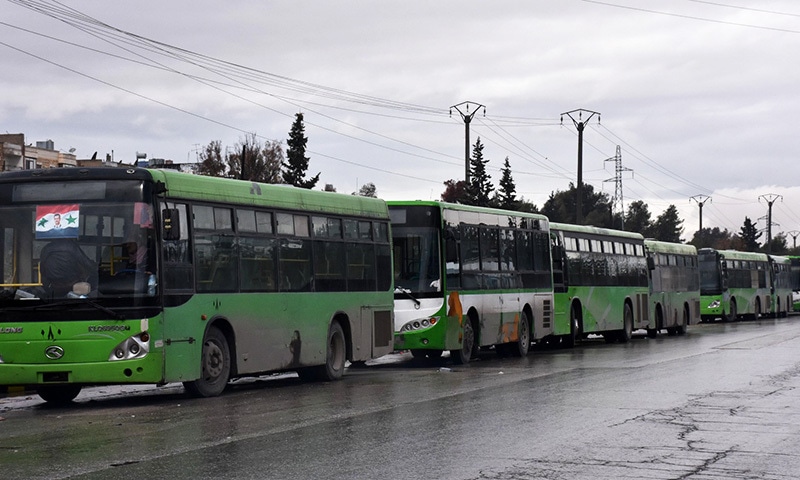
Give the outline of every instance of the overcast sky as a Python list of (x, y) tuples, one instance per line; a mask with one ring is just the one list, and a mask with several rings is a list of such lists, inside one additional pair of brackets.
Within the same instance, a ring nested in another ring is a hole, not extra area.
[(584, 130), (583, 179), (596, 189), (614, 196), (614, 155), (621, 148), (624, 208), (633, 200), (645, 200), (654, 218), (674, 203), (683, 217), (687, 241), (698, 227), (698, 199), (704, 200), (703, 227), (721, 227), (737, 234), (746, 216), (766, 228), (767, 200), (773, 200), (773, 234), (800, 230), (800, 187), (796, 179), (798, 135), (794, 119), (799, 106), (800, 4), (794, 1), (698, 0), (342, 1), (83, 1), (66, 2), (0, 0), (0, 128), (7, 133), (25, 133), (27, 143), (52, 139), (59, 150), (74, 149), (78, 158), (112, 155), (116, 161), (133, 162), (137, 152), (178, 162), (196, 162), (198, 150), (214, 139), (231, 148), (251, 132), (262, 140), (286, 141), (295, 113), (304, 112), (311, 175), (321, 172), (319, 188), (331, 183), (341, 193), (351, 193), (370, 181), (384, 199), (439, 199), (447, 179), (464, 179), (465, 124), (454, 105), (471, 113), (481, 105), (470, 126), (470, 144), (480, 137), (495, 186), (506, 156), (509, 160), (519, 195), (541, 207), (552, 191), (565, 190), (576, 181), (578, 138), (574, 122), (562, 113), (581, 110)]

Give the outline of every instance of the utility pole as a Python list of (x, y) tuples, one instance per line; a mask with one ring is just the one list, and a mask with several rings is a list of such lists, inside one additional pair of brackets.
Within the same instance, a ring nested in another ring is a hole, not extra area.
[(780, 199), (782, 202), (783, 196), (778, 194), (767, 194), (758, 196), (760, 204), (762, 198), (766, 201), (768, 205), (767, 226), (767, 251), (771, 251), (772, 229), (772, 207), (775, 201)]
[(632, 172), (632, 169), (622, 166), (621, 147), (617, 144), (615, 157), (610, 158), (605, 160), (605, 162), (614, 161), (615, 163), (615, 177), (610, 179), (605, 180), (605, 182), (615, 181), (615, 193), (612, 201), (613, 211), (619, 212), (621, 221), (619, 229), (624, 230), (624, 204), (623, 199), (622, 176), (623, 172), (629, 171)]
[(698, 231), (702, 233), (703, 225), (702, 209), (706, 201), (712, 201), (713, 202), (712, 198), (704, 194), (700, 194), (690, 197), (690, 202), (693, 200), (698, 203), (699, 209), (699, 229)]
[[(463, 102), (450, 107), (450, 114), (452, 117), (452, 110), (455, 109), (460, 115), (465, 125), (465, 186), (469, 184), (470, 160), (470, 124), (475, 114), (482, 108), (485, 116), (485, 106), (474, 102)], [(470, 103), (475, 106), (474, 110), (470, 113)]]
[(800, 231), (794, 230), (787, 232), (788, 236), (789, 234), (793, 239), (793, 249), (795, 249), (797, 248), (796, 239), (797, 241), (797, 236), (800, 235)]
[[(577, 175), (576, 224), (583, 224), (582, 213), (582, 207), (583, 185), (582, 175), (583, 151), (583, 132), (586, 124), (594, 115), (598, 115), (598, 124), (600, 120), (600, 113), (583, 109), (577, 109), (572, 111), (561, 113), (561, 121), (563, 125), (563, 116), (566, 115), (572, 120), (578, 132), (578, 162)], [(584, 112), (589, 114), (584, 122), (582, 118)], [(577, 120), (573, 115), (577, 112)]]

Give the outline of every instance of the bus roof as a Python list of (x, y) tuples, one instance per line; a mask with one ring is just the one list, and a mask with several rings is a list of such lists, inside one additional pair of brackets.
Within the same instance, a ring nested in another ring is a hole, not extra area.
[(39, 181), (43, 182), (81, 180), (149, 180), (162, 183), (171, 197), (212, 202), (225, 202), (243, 205), (274, 207), (284, 209), (310, 212), (333, 213), (373, 218), (388, 219), (388, 210), (383, 200), (375, 198), (304, 189), (287, 185), (278, 185), (231, 179), (198, 175), (163, 169), (94, 167), (92, 168), (65, 168), (41, 169), (6, 172), (0, 173), (0, 183), (11, 183), (25, 181)]
[(644, 238), (641, 234), (637, 233), (597, 227), (585, 225), (578, 225), (550, 222), (551, 230), (567, 231), (579, 233), (583, 233), (609, 237), (614, 237), (622, 239), (643, 240)]
[(723, 258), (731, 260), (761, 261), (767, 261), (768, 257), (766, 254), (757, 252), (747, 252), (735, 250), (718, 250), (711, 248), (703, 248), (698, 251), (699, 254), (706, 253), (718, 252)]
[(535, 219), (550, 223), (547, 217), (539, 213), (523, 212), (493, 208), (467, 205), (439, 201), (427, 200), (391, 200), (386, 202), (390, 206), (423, 206), (436, 207), (441, 209), (498, 215), (507, 215)]
[(660, 253), (667, 253), (687, 255), (696, 255), (697, 251), (696, 247), (692, 245), (679, 243), (659, 241), (654, 239), (644, 239), (645, 246), (649, 252)]
[(375, 198), (304, 189), (288, 185), (277, 185), (223, 178), (196, 175), (168, 170), (153, 169), (149, 170), (153, 180), (163, 182), (170, 197), (217, 202), (227, 202), (246, 205), (275, 207), (284, 209), (326, 213), (334, 213), (376, 218), (388, 218), (388, 213), (385, 201)]

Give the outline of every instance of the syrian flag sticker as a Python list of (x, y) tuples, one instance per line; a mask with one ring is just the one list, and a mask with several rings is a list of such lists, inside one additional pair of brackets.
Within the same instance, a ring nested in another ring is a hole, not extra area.
[(62, 238), (77, 238), (79, 234), (79, 204), (73, 204), (71, 205), (43, 205), (37, 206), (36, 215), (35, 233), (37, 239)]

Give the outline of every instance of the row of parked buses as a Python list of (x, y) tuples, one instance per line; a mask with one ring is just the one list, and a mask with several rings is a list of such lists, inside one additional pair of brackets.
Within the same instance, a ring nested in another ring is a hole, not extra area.
[(33, 387), (46, 402), (71, 402), (85, 385), (182, 382), (190, 393), (200, 396), (218, 396), (232, 378), (295, 370), (302, 379), (333, 380), (342, 377), (346, 362), (363, 362), (401, 349), (418, 358), (437, 358), (447, 352), (455, 363), (468, 363), (480, 349), (492, 348), (503, 355), (525, 355), (533, 342), (570, 346), (592, 334), (611, 342), (627, 342), (635, 330), (681, 334), (703, 318), (786, 313), (791, 303), (789, 259), (756, 254), (703, 250), (698, 254), (692, 246), (647, 240), (635, 233), (555, 223), (540, 215), (425, 201), (398, 202), (160, 170), (103, 168), (20, 171), (0, 174), (0, 239), (3, 255), (0, 300), (0, 384)]

